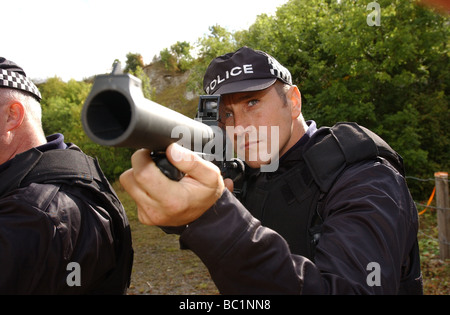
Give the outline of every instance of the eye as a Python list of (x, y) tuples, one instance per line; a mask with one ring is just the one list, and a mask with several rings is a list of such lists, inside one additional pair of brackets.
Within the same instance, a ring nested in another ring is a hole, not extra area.
[(252, 107), (258, 104), (259, 102), (259, 100), (257, 99), (255, 99), (248, 102), (248, 107)]
[(220, 123), (226, 124), (230, 124), (232, 122), (233, 118), (233, 113), (231, 112), (225, 112), (220, 120), (222, 122)]

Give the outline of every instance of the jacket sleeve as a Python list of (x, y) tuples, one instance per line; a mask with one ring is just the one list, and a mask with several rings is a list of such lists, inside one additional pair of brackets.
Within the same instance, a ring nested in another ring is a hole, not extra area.
[(303, 281), (302, 277), (304, 269), (311, 269), (312, 273), (317, 273), (312, 263), (305, 258), (291, 256), (288, 246), (284, 239), (275, 232), (261, 225), (227, 189), (217, 203), (196, 221), (188, 226), (181, 236), (180, 240), (182, 244), (197, 254), (207, 267), (217, 287), (222, 294), (298, 294), (301, 290)]
[(181, 235), (180, 242), (198, 255), (208, 268), (215, 283), (222, 294), (392, 294), (398, 291), (403, 257), (415, 240), (415, 221), (411, 213), (413, 207), (408, 199), (409, 193), (403, 180), (387, 166), (378, 163), (374, 165), (360, 165), (348, 169), (327, 197), (325, 209), (323, 229), (314, 263), (304, 257), (291, 254), (288, 246), (282, 237), (274, 231), (262, 226), (227, 190), (213, 208), (209, 209), (203, 216), (189, 226)]

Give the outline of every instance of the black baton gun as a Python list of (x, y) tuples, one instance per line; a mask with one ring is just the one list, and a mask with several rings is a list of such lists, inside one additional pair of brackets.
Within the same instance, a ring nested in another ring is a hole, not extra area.
[(144, 97), (141, 87), (141, 80), (129, 74), (123, 73), (118, 61), (110, 75), (100, 75), (96, 77), (91, 91), (84, 104), (81, 118), (83, 127), (88, 137), (94, 142), (101, 145), (137, 149), (145, 148), (151, 152), (152, 158), (161, 171), (170, 179), (178, 181), (182, 179), (184, 175), (169, 162), (165, 155), (166, 148), (172, 143), (176, 142), (190, 149), (219, 167), (224, 178), (231, 178), (235, 184), (234, 194), (238, 196), (240, 192), (240, 184), (244, 171), (244, 163), (239, 159), (227, 157), (227, 149), (225, 132), (219, 126), (219, 120), (220, 96), (200, 96), (197, 117), (192, 119)]

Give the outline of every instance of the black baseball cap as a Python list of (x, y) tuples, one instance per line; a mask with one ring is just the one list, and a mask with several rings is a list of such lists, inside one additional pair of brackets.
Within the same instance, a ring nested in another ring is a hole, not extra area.
[(268, 54), (262, 51), (252, 49), (248, 47), (243, 47), (235, 52), (226, 54), (215, 58), (210, 64), (205, 74), (203, 84), (204, 91), (209, 95), (219, 95), (242, 92), (256, 91), (263, 90), (269, 87), (279, 80), (287, 84), (292, 85), (292, 78), (291, 73), (274, 58)]
[(15, 63), (3, 57), (0, 57), (0, 88), (10, 88), (20, 90), (26, 92), (30, 94), (40, 102), (41, 100), (41, 95), (38, 89), (34, 83), (29, 79), (28, 79), (24, 70)]

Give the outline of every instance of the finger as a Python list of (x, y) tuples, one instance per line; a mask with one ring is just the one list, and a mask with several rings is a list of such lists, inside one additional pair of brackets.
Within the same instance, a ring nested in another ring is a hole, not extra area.
[(226, 188), (231, 192), (233, 192), (234, 188), (234, 183), (232, 179), (228, 178), (226, 178), (225, 180), (224, 178), (224, 183)]
[(120, 183), (125, 190), (131, 197), (135, 201), (137, 206), (138, 216), (139, 221), (144, 224), (149, 225), (155, 225), (152, 219), (152, 217), (149, 213), (153, 207), (149, 206), (152, 202), (151, 198), (149, 197), (136, 181), (134, 177), (133, 170), (131, 169), (122, 174), (119, 178)]
[(215, 187), (219, 184), (218, 179), (222, 179), (220, 175), (220, 170), (214, 164), (203, 159), (193, 152), (173, 142), (167, 149), (166, 154), (169, 160), (176, 168), (185, 173), (199, 182), (204, 185), (210, 187)]
[[(134, 192), (134, 198), (138, 206), (139, 213), (143, 212), (142, 216), (146, 215), (145, 224), (158, 225), (176, 225), (179, 223), (177, 217), (191, 205), (190, 200), (192, 199), (196, 200), (197, 195), (199, 195), (197, 188), (198, 184), (194, 179), (186, 176), (181, 182), (177, 182), (170, 179), (162, 173), (152, 160), (148, 150), (139, 150), (132, 156), (133, 176), (135, 183), (131, 182), (141, 189)], [(186, 217), (180, 216), (182, 220)], [(165, 221), (171, 219), (170, 223)], [(186, 223), (182, 221), (180, 225)], [(218, 188), (214, 187), (214, 191)]]
[(138, 213), (138, 218), (140, 222), (146, 225), (152, 226), (156, 226), (165, 225), (167, 217), (161, 209), (160, 203), (149, 195), (135, 179), (134, 173), (132, 169), (125, 172), (121, 175), (119, 179), (121, 184), (124, 188), (134, 200), (136, 204)]
[(130, 169), (121, 174), (120, 178), (119, 176), (119, 181), (122, 186), (129, 195), (136, 201), (140, 201), (144, 198), (143, 194), (144, 194), (139, 186), (139, 184), (135, 181), (132, 168)]
[(171, 180), (161, 172), (161, 171), (156, 165), (151, 158), (149, 150), (143, 149), (135, 152), (131, 159), (133, 169), (134, 179), (144, 192), (156, 200), (163, 200), (172, 190), (176, 188), (174, 184), (175, 182)]

